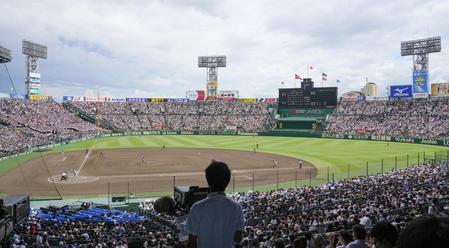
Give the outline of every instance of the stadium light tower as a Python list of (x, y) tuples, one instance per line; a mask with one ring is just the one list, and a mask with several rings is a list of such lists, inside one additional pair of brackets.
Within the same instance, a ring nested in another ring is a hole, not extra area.
[(11, 62), (12, 58), (11, 51), (8, 49), (1, 46), (0, 47), (0, 64), (3, 63), (7, 63)]
[(40, 81), (41, 75), (39, 72), (39, 63), (38, 58), (47, 59), (47, 47), (42, 45), (37, 44), (23, 39), (22, 44), (22, 52), (26, 57), (26, 73), (25, 86), (27, 97), (28, 98), (33, 100), (33, 96), (37, 96), (40, 95)]
[(218, 94), (217, 87), (218, 89), (217, 76), (217, 67), (226, 67), (226, 56), (199, 56), (198, 59), (198, 67), (201, 68), (207, 68), (207, 99), (209, 100), (216, 99), (218, 98)]
[(401, 42), (401, 56), (413, 56), (413, 94), (422, 93), (427, 94), (428, 92), (428, 54), (431, 53), (441, 52), (441, 36), (429, 38)]

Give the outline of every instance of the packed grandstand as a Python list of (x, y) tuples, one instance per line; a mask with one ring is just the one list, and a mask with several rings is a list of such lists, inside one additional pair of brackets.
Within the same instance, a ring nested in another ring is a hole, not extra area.
[[(93, 136), (99, 133), (164, 130), (173, 131), (226, 131), (259, 132), (276, 129), (276, 104), (264, 102), (198, 101), (172, 103), (168, 102), (157, 103), (147, 102), (87, 102), (80, 101), (62, 104), (52, 101), (48, 102), (8, 99), (1, 99), (0, 104), (0, 124), (1, 134), (0, 155), (3, 156), (25, 151), (33, 147)], [(449, 101), (445, 98), (417, 99), (406, 101), (382, 101), (340, 102), (334, 111), (326, 117), (325, 130), (326, 134), (352, 134), (385, 135), (411, 138), (439, 138), (443, 139), (449, 136)], [(99, 112), (101, 116), (101, 121), (110, 125), (97, 129), (95, 117)]]
[[(335, 247), (340, 238), (340, 244), (348, 244), (353, 238), (342, 239), (356, 225), (360, 225), (369, 232), (379, 223), (391, 223), (397, 230), (401, 230), (416, 219), (426, 215), (446, 216), (449, 212), (449, 168), (446, 161), (434, 164), (427, 164), (387, 173), (332, 182), (319, 186), (283, 189), (261, 192), (236, 193), (231, 196), (242, 205), (246, 221), (242, 247)], [(215, 101), (159, 102), (68, 102), (61, 104), (53, 101), (45, 102), (9, 99), (1, 99), (0, 104), (0, 157), (23, 152), (34, 147), (115, 132), (138, 132), (159, 130), (176, 131), (221, 131), (262, 132), (278, 128), (277, 104), (262, 102)], [(152, 202), (141, 202), (140, 215), (130, 214), (122, 211), (101, 209), (90, 206), (34, 209), (29, 218), (16, 229), (10, 240), (12, 247), (181, 247), (185, 245), (176, 229), (176, 222), (174, 218), (154, 211)], [(330, 134), (362, 134), (428, 138), (446, 138), (449, 134), (449, 100), (441, 98), (433, 99), (416, 99), (408, 101), (384, 101), (340, 102), (333, 112), (326, 117), (324, 132)], [(102, 123), (95, 124), (99, 115)], [(397, 247), (404, 247), (398, 241)]]

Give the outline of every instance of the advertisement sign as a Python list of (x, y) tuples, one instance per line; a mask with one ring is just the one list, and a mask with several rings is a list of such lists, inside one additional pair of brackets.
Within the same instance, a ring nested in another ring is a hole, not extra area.
[(342, 96), (341, 99), (342, 102), (357, 102), (358, 100), (358, 96)]
[(205, 98), (205, 91), (203, 90), (190, 90), (186, 92), (186, 98), (190, 101), (203, 101)]
[(388, 97), (379, 97), (369, 96), (364, 97), (366, 98), (366, 101), (387, 101), (388, 99)]
[(204, 101), (205, 99), (205, 91), (203, 90), (196, 90), (197, 98), (196, 100), (199, 101)]
[(33, 94), (37, 95), (40, 94), (40, 89), (30, 88), (28, 92), (29, 94)]
[(239, 102), (257, 102), (257, 99), (255, 98), (241, 98), (240, 97)]
[(183, 103), (188, 102), (188, 99), (186, 98), (169, 98), (168, 97), (167, 102), (176, 103)]
[(30, 78), (35, 78), (40, 79), (41, 78), (41, 74), (40, 73), (36, 73), (30, 72), (29, 75)]
[(412, 97), (412, 85), (393, 85), (391, 86), (390, 87), (390, 97), (399, 98), (408, 98)]
[(129, 102), (147, 102), (150, 100), (147, 98), (126, 98), (126, 101)]
[(427, 71), (417, 71), (413, 72), (413, 93), (428, 93), (428, 76)]
[(218, 96), (218, 92), (217, 90), (218, 86), (217, 81), (211, 81), (207, 83), (207, 100), (216, 100)]
[(84, 97), (80, 96), (74, 96), (72, 101), (84, 101)]
[(29, 82), (34, 83), (40, 83), (40, 79), (38, 78), (31, 78), (30, 77)]
[(24, 94), (14, 93), (10, 93), (10, 98), (13, 99), (26, 99), (25, 95)]
[(63, 96), (63, 102), (68, 102), (73, 101), (74, 96)]
[(449, 96), (449, 83), (439, 83), (437, 84), (432, 84), (431, 87), (431, 95), (434, 96)]
[(258, 102), (274, 103), (277, 103), (277, 100), (279, 99), (275, 98), (258, 98), (257, 101)]
[(165, 102), (168, 100), (164, 98), (149, 98), (149, 102), (157, 102), (158, 103)]
[(239, 96), (238, 90), (224, 90), (219, 92), (219, 97), (224, 98), (238, 98)]
[(30, 95), (29, 98), (29, 100), (36, 101), (48, 101), (48, 97), (46, 96), (34, 95)]

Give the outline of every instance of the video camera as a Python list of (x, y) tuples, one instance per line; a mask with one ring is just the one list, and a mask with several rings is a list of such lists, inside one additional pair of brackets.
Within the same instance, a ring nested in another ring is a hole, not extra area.
[(174, 191), (175, 210), (180, 211), (186, 213), (189, 211), (193, 204), (201, 200), (206, 198), (209, 193), (209, 188), (207, 187), (191, 186), (175, 186)]
[(6, 238), (8, 238), (12, 232), (14, 227), (14, 222), (11, 216), (8, 215), (8, 211), (6, 209), (3, 204), (3, 200), (1, 198), (0, 200), (0, 246), (2, 246), (6, 242)]

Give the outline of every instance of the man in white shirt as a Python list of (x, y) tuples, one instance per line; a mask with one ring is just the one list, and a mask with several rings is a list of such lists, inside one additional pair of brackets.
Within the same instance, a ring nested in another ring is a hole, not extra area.
[(198, 247), (231, 248), (242, 241), (242, 232), (244, 228), (244, 219), (241, 205), (232, 199), (227, 197), (224, 192), (231, 178), (231, 172), (227, 165), (223, 162), (219, 162), (213, 160), (205, 171), (207, 181), (210, 189), (210, 193), (207, 198), (195, 203), (190, 210), (186, 226), (186, 230), (189, 235), (187, 248)]

